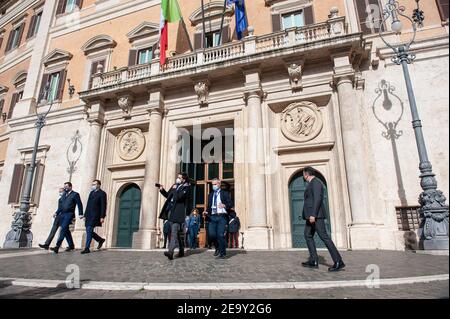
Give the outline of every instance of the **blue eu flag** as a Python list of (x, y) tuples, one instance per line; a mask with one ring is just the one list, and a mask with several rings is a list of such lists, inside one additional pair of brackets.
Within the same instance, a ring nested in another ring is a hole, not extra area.
[(243, 38), (243, 34), (245, 30), (247, 30), (248, 26), (247, 15), (246, 17), (245, 1), (243, 0), (227, 0), (227, 5), (229, 6), (233, 4), (234, 2), (235, 6), (236, 25), (236, 29), (237, 35), (239, 40)]

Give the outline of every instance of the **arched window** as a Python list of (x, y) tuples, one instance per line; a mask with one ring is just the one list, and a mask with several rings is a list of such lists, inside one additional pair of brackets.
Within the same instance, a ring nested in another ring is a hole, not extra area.
[(153, 58), (154, 58), (156, 49), (158, 49), (159, 43), (159, 36), (160, 28), (159, 24), (148, 22), (143, 22), (127, 34), (131, 47), (129, 55), (129, 61), (128, 65), (131, 66), (139, 64), (143, 64), (150, 63)]
[[(226, 8), (223, 28), (221, 38), (220, 36), (220, 31), (223, 13), (223, 1), (214, 1), (204, 5), (205, 29), (205, 38), (206, 43), (204, 44), (204, 48), (217, 46), (230, 41), (230, 26), (231, 18), (234, 13), (234, 8), (230, 6)], [(203, 34), (203, 17), (202, 8), (200, 7), (191, 14), (190, 18), (191, 24), (195, 27), (194, 42), (194, 48), (198, 49), (203, 47), (203, 42), (202, 38)], [(221, 40), (219, 44), (219, 37)]]
[(81, 48), (87, 58), (87, 62), (85, 70), (85, 82), (84, 89), (90, 89), (92, 86), (92, 76), (98, 72), (102, 73), (108, 71), (110, 66), (110, 62), (113, 50), (117, 44), (109, 35), (99, 35), (92, 38), (85, 43)]

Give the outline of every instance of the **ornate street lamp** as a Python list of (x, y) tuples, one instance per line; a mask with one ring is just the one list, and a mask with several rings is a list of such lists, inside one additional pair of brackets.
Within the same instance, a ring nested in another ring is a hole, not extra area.
[[(26, 179), (24, 191), (21, 200), (19, 211), (15, 213), (11, 228), (11, 230), (7, 233), (3, 248), (31, 248), (33, 237), (31, 230), (31, 217), (29, 212), (32, 187), (37, 155), (41, 131), (46, 123), (46, 118), (52, 108), (53, 102), (53, 96), (51, 96), (49, 102), (49, 107), (47, 111), (43, 113), (36, 113), (37, 119), (35, 125), (37, 129), (31, 162), (26, 174)], [(49, 84), (47, 84), (43, 93), (43, 100), (45, 104), (49, 91)]]
[[(414, 43), (417, 32), (417, 25), (420, 25), (423, 21), (424, 16), (421, 12), (419, 6), (415, 15), (411, 18), (404, 14), (405, 8), (399, 5), (398, 1), (393, 0), (389, 0), (386, 5), (383, 11), (383, 22), (379, 32), (380, 37), (387, 46), (393, 50), (395, 54), (392, 60), (395, 64), (402, 66), (408, 94), (413, 126), (420, 162), (419, 166), (422, 192), (419, 197), (420, 210), (419, 210), (422, 221), (420, 229), (420, 248), (427, 250), (438, 250), (449, 249), (449, 226), (448, 222), (449, 212), (445, 197), (441, 191), (437, 190), (437, 183), (435, 175), (432, 171), (432, 166), (429, 160), (422, 130), (422, 126), (418, 112), (414, 93), (410, 77), (408, 66), (415, 60), (416, 56), (410, 52), (411, 45)], [(403, 27), (400, 17), (406, 19), (412, 24), (413, 32), (412, 38), (409, 42), (400, 44), (392, 44), (388, 43), (383, 34), (383, 27), (388, 20), (391, 19), (391, 28), (395, 33), (400, 33)], [(420, 2), (416, 0), (417, 4)]]

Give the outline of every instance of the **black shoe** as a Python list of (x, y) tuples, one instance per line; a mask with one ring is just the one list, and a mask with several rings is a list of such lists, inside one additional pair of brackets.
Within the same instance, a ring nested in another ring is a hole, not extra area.
[(220, 254), (219, 250), (216, 250), (214, 254), (214, 257), (216, 257), (220, 255)]
[(69, 252), (75, 250), (75, 248), (73, 247), (69, 247), (64, 250), (67, 252)]
[(59, 250), (59, 247), (55, 246), (57, 247), (50, 248), (50, 250), (51, 250), (56, 254), (58, 254)]
[(185, 256), (184, 251), (185, 250), (181, 251), (177, 254), (178, 259), (179, 258), (183, 258)]
[(226, 255), (224, 255), (220, 254), (217, 258), (218, 259), (226, 259)]
[(97, 249), (100, 250), (106, 240), (105, 239), (101, 239), (98, 244)]
[(46, 250), (49, 250), (49, 246), (45, 244), (39, 244), (39, 247)]
[(173, 260), (174, 259), (173, 256), (173, 252), (164, 252), (164, 254), (167, 258), (168, 257), (169, 260)]
[(85, 250), (81, 251), (81, 254), (86, 254), (90, 253), (90, 250), (88, 249), (83, 249)]
[(345, 266), (344, 262), (342, 260), (337, 262), (334, 265), (327, 270), (330, 272), (336, 272), (342, 270)]
[(302, 266), (308, 268), (313, 268), (317, 269), (319, 266), (317, 261), (310, 261), (306, 262), (302, 262)]

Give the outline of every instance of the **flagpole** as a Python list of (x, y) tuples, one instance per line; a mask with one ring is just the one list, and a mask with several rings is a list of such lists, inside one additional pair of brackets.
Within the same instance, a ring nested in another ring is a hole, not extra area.
[(205, 19), (204, 4), (204, 0), (201, 0), (202, 14), (202, 21), (203, 29), (202, 34), (203, 32), (202, 43), (202, 48), (205, 49), (206, 39), (206, 33), (205, 28), (206, 30), (205, 23)]
[(222, 13), (221, 24), (219, 38), (219, 45), (221, 45), (223, 29), (225, 14), (227, 6), (227, 0), (224, 0), (223, 15)]
[[(181, 20), (182, 26), (188, 39), (189, 45), (191, 51), (194, 51), (194, 49), (186, 26), (183, 15), (181, 14)], [(182, 13), (179, 4), (177, 0), (176, 2), (179, 12)]]

